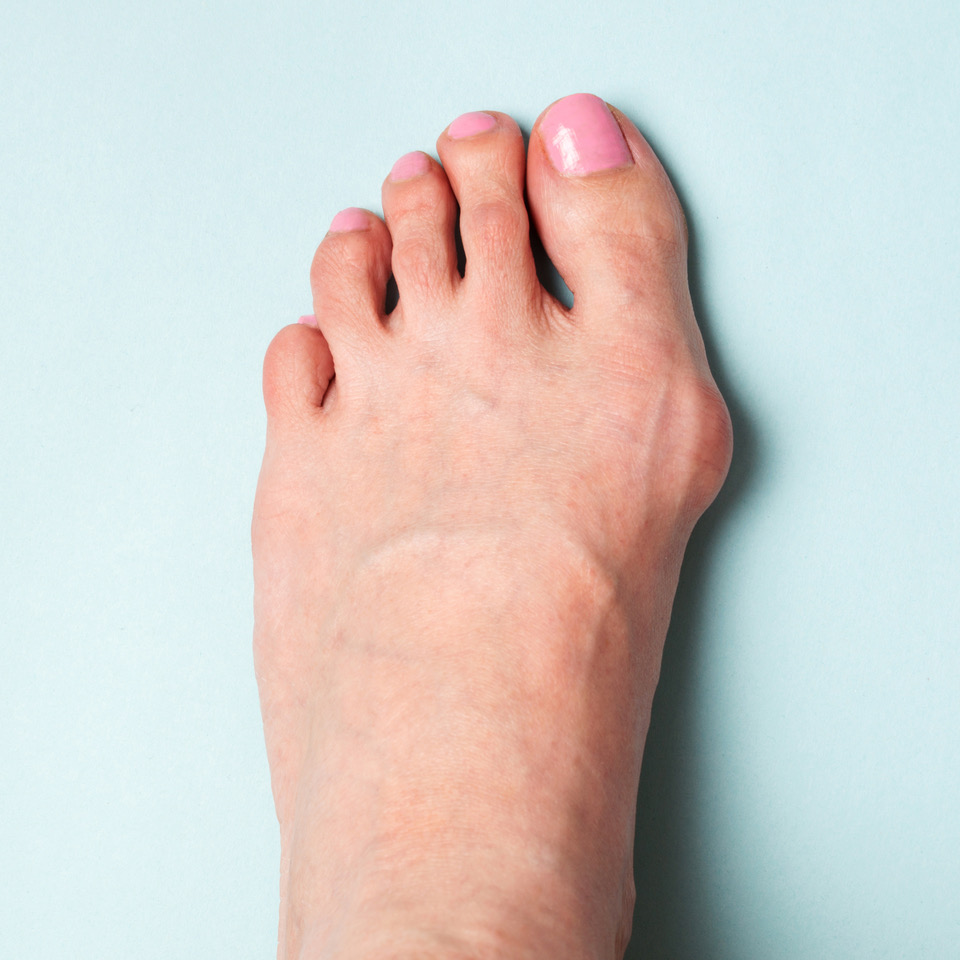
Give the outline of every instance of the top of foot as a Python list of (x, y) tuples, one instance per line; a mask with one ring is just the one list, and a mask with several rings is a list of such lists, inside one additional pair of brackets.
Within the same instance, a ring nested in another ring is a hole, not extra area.
[[(256, 656), (267, 743), (285, 857), (281, 952), (355, 936), (345, 918), (393, 876), (412, 884), (430, 862), (430, 896), (392, 902), (399, 917), (445, 906), (456, 917), (469, 890), (471, 910), (498, 897), (514, 909), (542, 910), (507, 883), (506, 861), (528, 874), (534, 863), (569, 885), (549, 886), (553, 906), (566, 920), (538, 936), (567, 938), (552, 955), (575, 955), (569, 918), (578, 915), (612, 951), (621, 950), (629, 929), (632, 819), (639, 759), (682, 552), (690, 530), (720, 488), (730, 459), (730, 422), (709, 370), (688, 292), (684, 216), (664, 170), (633, 123), (597, 97), (580, 93), (555, 102), (537, 119), (526, 151), (516, 122), (495, 110), (466, 114), (449, 125), (436, 141), (440, 163), (420, 151), (402, 156), (382, 185), (385, 220), (351, 207), (337, 215), (316, 253), (311, 273), (315, 319), (281, 329), (268, 350), (263, 374), (269, 433), (255, 510)], [(538, 283), (530, 242), (531, 217), (549, 256), (575, 296), (569, 310)], [(400, 293), (397, 307), (385, 315), (386, 287), (392, 273)], [(466, 267), (458, 272), (455, 230), (458, 214)]]

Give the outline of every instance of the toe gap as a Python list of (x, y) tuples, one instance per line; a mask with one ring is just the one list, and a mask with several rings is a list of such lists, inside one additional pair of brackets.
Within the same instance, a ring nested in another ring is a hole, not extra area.
[(324, 407), (330, 403), (336, 391), (336, 375), (335, 372), (329, 381), (320, 402), (320, 406)]
[(386, 289), (386, 293), (384, 311), (387, 316), (396, 308), (399, 301), (399, 292), (397, 283), (392, 273), (387, 280)]
[(574, 302), (574, 295), (548, 256), (536, 230), (531, 216), (530, 221), (530, 240), (538, 279), (545, 290), (564, 306), (568, 309), (572, 309)]
[(459, 274), (462, 279), (465, 275), (466, 259), (462, 238), (460, 226), (460, 209), (458, 205), (455, 221), (454, 230), (454, 238), (456, 254), (457, 268)]

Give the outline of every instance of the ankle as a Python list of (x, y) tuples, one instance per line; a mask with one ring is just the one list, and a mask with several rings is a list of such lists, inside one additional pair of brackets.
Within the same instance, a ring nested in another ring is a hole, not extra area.
[(620, 890), (590, 890), (585, 883), (566, 884), (502, 866), (494, 883), (473, 876), (456, 888), (445, 887), (440, 877), (420, 891), (402, 882), (380, 891), (373, 899), (360, 901), (353, 916), (340, 918), (335, 938), (328, 929), (307, 927), (299, 949), (287, 957), (302, 960), (513, 960), (621, 960), (630, 936), (635, 895), (631, 867)]

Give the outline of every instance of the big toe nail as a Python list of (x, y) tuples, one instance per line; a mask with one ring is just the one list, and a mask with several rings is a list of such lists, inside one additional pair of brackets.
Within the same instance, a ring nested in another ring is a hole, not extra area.
[(540, 135), (553, 166), (563, 174), (582, 175), (612, 168), (630, 166), (633, 161), (628, 145), (615, 118), (602, 100), (590, 94), (576, 94), (560, 100), (549, 109), (540, 124)]

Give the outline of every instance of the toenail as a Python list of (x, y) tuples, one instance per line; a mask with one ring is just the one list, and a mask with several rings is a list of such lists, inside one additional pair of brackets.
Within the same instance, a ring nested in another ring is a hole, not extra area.
[(366, 212), (359, 208), (350, 207), (341, 211), (334, 217), (329, 229), (332, 232), (343, 232), (360, 230), (367, 228), (369, 224)]
[(489, 114), (481, 112), (470, 112), (462, 115), (452, 122), (447, 131), (449, 137), (456, 139), (465, 138), (491, 130), (495, 127), (497, 122), (495, 118)]
[(316, 319), (315, 315), (306, 315), (299, 317), (297, 323), (306, 325), (316, 326)]
[(397, 160), (391, 170), (389, 177), (390, 181), (399, 181), (409, 179), (427, 172), (430, 166), (428, 157), (422, 151), (415, 151), (406, 154)]
[(576, 94), (560, 100), (550, 108), (541, 123), (540, 131), (553, 166), (562, 173), (581, 175), (632, 164), (632, 156), (617, 122), (603, 100), (590, 94)]

